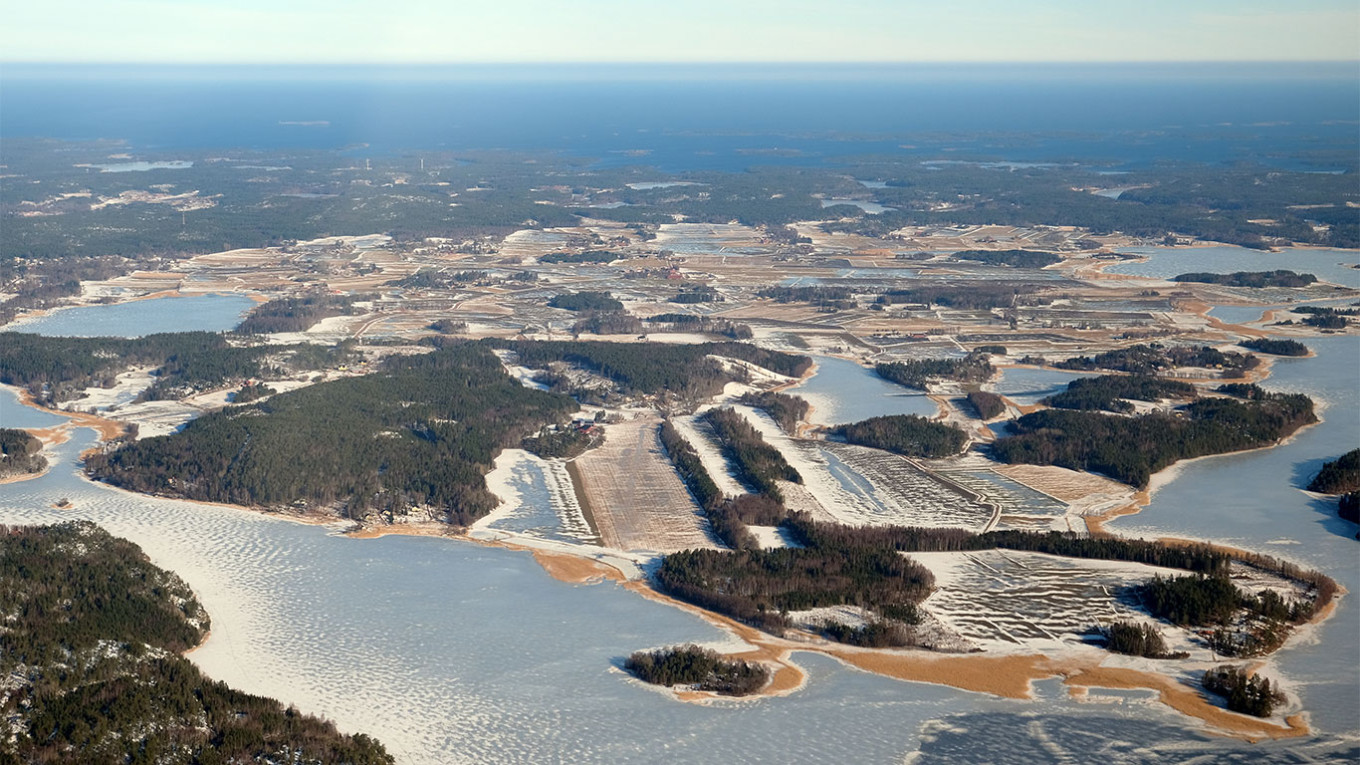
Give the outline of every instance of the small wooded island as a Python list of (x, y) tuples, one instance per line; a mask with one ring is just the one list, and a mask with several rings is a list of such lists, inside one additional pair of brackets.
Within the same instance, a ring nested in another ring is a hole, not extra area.
[(761, 663), (724, 659), (715, 651), (690, 644), (683, 646), (636, 652), (629, 656), (623, 668), (645, 682), (671, 687), (684, 686), (690, 690), (702, 691), (731, 696), (745, 696), (760, 690), (769, 680), (770, 670)]

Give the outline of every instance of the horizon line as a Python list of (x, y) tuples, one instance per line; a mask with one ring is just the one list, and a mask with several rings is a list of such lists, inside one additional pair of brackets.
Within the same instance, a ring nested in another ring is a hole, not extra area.
[(877, 59), (770, 59), (654, 60), (632, 59), (551, 59), (367, 61), (361, 60), (309, 61), (284, 60), (247, 62), (203, 60), (181, 61), (166, 60), (56, 59), (0, 59), (0, 65), (43, 66), (49, 65), (66, 66), (103, 65), (132, 66), (213, 66), (251, 68), (282, 66), (314, 67), (355, 66), (395, 67), (400, 66), (544, 66), (567, 65), (598, 66), (795, 66), (803, 65), (868, 66), (953, 65), (1197, 65), (1228, 64), (1301, 64), (1360, 65), (1360, 57), (1350, 59), (1334, 58), (1320, 59), (1250, 59), (1246, 58), (1220, 59)]
[(1243, 60), (1083, 61), (881, 61), (459, 61), (305, 62), (29, 61), (0, 61), (0, 79), (12, 82), (81, 79), (90, 81), (140, 78), (173, 81), (289, 76), (304, 79), (471, 81), (732, 81), (884, 81), (905, 82), (924, 77), (959, 80), (1051, 80), (1177, 78), (1232, 80), (1250, 79), (1327, 80), (1360, 80), (1360, 60)]

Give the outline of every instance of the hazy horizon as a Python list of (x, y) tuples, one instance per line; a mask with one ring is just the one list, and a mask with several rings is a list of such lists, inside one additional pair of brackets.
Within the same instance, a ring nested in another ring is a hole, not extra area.
[(567, 5), (544, 0), (516, 0), (471, 7), (420, 0), (390, 0), (379, 5), (353, 0), (294, 0), (285, 4), (253, 0), (128, 0), (118, 3), (59, 0), (37, 3), (0, 0), (6, 23), (0, 31), (0, 47), (12, 62), (323, 63), (677, 62), (839, 62), (1232, 61), (1354, 61), (1360, 53), (1360, 7), (1346, 0), (1312, 0), (1287, 7), (1264, 0), (1206, 0), (1192, 5), (1166, 0), (1119, 6), (1060, 0), (1014, 5), (985, 0), (961, 0), (947, 5), (901, 0), (851, 0), (831, 6), (810, 0), (695, 0), (663, 5), (639, 5), (610, 0), (583, 0)]

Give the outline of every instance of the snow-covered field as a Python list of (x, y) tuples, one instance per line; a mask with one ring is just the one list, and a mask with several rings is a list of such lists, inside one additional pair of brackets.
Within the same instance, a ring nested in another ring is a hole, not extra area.
[[(977, 552), (945, 553), (914, 553), (909, 556), (932, 571), (938, 588), (922, 605), (969, 641), (985, 650), (1053, 650), (1082, 643), (1081, 634), (1089, 628), (1117, 620), (1152, 621), (1120, 594), (1126, 586), (1159, 574), (1165, 577), (1185, 574), (1181, 571), (1126, 562), (1077, 559), (1009, 550), (989, 550)], [(1182, 631), (1161, 624), (1170, 650), (1189, 650), (1193, 648)], [(1201, 653), (1208, 659), (1207, 649), (1194, 648)]]

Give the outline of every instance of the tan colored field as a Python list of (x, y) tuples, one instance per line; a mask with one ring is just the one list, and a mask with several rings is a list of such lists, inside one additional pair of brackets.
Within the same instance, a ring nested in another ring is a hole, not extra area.
[(1082, 473), (1055, 466), (1045, 466), (1017, 464), (994, 467), (995, 472), (1057, 499), (1068, 502), (1080, 500), (1094, 494), (1123, 494), (1132, 492), (1127, 486), (1094, 474)]
[(657, 433), (659, 419), (653, 416), (607, 426), (605, 446), (589, 452), (575, 462), (582, 489), (604, 546), (622, 550), (646, 549), (667, 552), (698, 548), (716, 548), (699, 509), (662, 450)]

